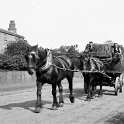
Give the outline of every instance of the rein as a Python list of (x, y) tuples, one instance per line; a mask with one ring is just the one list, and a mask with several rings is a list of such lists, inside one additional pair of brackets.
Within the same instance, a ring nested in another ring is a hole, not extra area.
[[(51, 64), (51, 66), (54, 66), (59, 69), (66, 71), (76, 72), (87, 73), (100, 73), (104, 75), (109, 78), (112, 78), (105, 73), (101, 71), (91, 71), (85, 70), (81, 71), (83, 70), (79, 70), (73, 69), (74, 70), (66, 68), (62, 68), (54, 64)], [(119, 73), (119, 72), (118, 71), (118, 73)]]
[[(87, 73), (100, 73), (104, 75), (109, 78), (112, 78), (105, 73), (105, 72), (97, 70), (98, 71), (94, 70), (95, 71), (90, 70), (92, 71), (84, 70), (70, 69), (66, 68), (63, 63), (62, 61), (61, 61), (56, 57), (60, 63), (61, 63), (63, 67), (60, 67), (55, 64), (52, 63), (52, 55), (50, 50), (48, 50), (47, 55), (47, 60), (45, 64), (46, 65), (44, 65), (41, 67), (40, 68), (41, 71), (45, 71), (46, 70), (51, 66), (53, 66), (61, 70), (66, 71), (76, 72)], [(111, 71), (110, 70), (110, 72), (111, 72)], [(119, 73), (119, 72), (118, 71), (118, 73)]]

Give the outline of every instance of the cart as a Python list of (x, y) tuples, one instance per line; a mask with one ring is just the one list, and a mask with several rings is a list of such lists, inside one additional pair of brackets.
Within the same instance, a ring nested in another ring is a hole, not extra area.
[[(114, 87), (115, 96), (116, 94), (117, 96), (119, 92), (123, 92), (122, 91), (123, 82), (120, 79), (120, 75), (123, 74), (124, 70), (124, 49), (120, 44), (119, 46), (121, 50), (122, 53), (120, 54), (116, 53), (115, 55), (114, 51), (114, 47), (113, 49), (114, 43), (110, 42), (112, 43), (97, 44), (95, 43), (93, 44), (93, 48), (92, 52), (89, 52), (90, 56), (95, 57), (100, 59), (104, 64), (105, 70), (104, 68), (105, 75), (106, 75), (112, 78), (112, 79), (111, 83), (110, 80), (105, 82), (103, 82), (103, 86), (107, 86)], [(84, 89), (86, 93), (87, 90), (87, 84), (84, 80)], [(86, 45), (85, 51), (87, 51), (87, 47)], [(91, 71), (90, 73), (92, 73)], [(104, 76), (104, 73), (103, 74)]]

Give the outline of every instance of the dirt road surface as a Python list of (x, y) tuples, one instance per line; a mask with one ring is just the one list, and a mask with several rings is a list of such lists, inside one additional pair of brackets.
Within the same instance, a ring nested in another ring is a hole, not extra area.
[(7, 92), (1, 92), (0, 95), (0, 124), (124, 124), (124, 92), (119, 94), (118, 96), (114, 96), (113, 88), (107, 87), (103, 88), (110, 91), (105, 91), (103, 96), (101, 97), (97, 97), (97, 96), (89, 102), (85, 100), (85, 95), (83, 92), (83, 80), (80, 78), (75, 78), (74, 81), (74, 87), (75, 103), (71, 104), (68, 98), (69, 93), (68, 90), (68, 85), (65, 80), (64, 82), (63, 80), (64, 94), (64, 103), (65, 101), (64, 107), (60, 108), (57, 109), (59, 110), (51, 110), (52, 100), (51, 90), (51, 86), (46, 84), (43, 88), (42, 93), (42, 97), (43, 107), (41, 111), (41, 113), (33, 113), (34, 109), (36, 97), (36, 88), (33, 88), (22, 90)]

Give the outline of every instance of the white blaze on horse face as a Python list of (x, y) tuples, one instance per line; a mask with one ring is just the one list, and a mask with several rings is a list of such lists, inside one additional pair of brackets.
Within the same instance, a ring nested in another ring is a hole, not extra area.
[(31, 54), (36, 54), (36, 52), (32, 51)]
[(30, 53), (29, 55), (28, 58), (29, 56), (28, 66), (31, 67), (32, 65), (32, 55)]
[(30, 60), (32, 57), (31, 52), (28, 57), (29, 57)]
[(28, 61), (29, 67), (32, 67), (30, 68), (34, 67), (33, 58), (33, 54), (35, 57), (36, 53), (33, 51), (29, 53), (31, 54), (28, 55), (29, 59), (29, 63)]
[(32, 51), (31, 53), (30, 51), (30, 55), (34, 55), (36, 59), (39, 59), (38, 52), (39, 51), (34, 52), (36, 51)]
[(36, 54), (35, 53), (33, 50), (32, 52), (30, 52), (29, 56), (28, 56), (30, 60), (34, 57), (31, 56)]
[(32, 51), (31, 53), (30, 51), (30, 55), (32, 55), (36, 56), (36, 52)]

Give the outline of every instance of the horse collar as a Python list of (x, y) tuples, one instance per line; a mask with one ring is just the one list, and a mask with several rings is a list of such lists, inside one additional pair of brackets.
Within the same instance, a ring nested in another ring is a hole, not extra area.
[(45, 64), (41, 67), (40, 68), (41, 71), (44, 71), (48, 69), (52, 64), (52, 54), (50, 50), (49, 51), (48, 49), (47, 54), (46, 60), (47, 60)]

